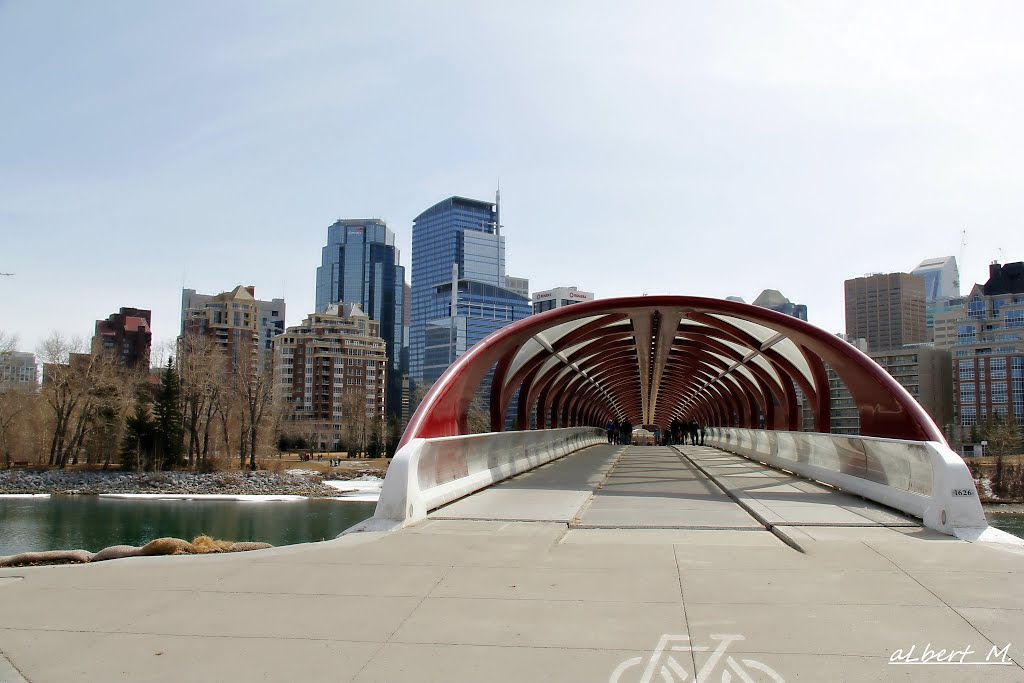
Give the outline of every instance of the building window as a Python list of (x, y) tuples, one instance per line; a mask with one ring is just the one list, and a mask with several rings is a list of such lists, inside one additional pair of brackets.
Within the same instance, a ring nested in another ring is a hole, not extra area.
[(990, 379), (1007, 379), (1006, 362), (1006, 358), (994, 358), (990, 360), (989, 373)]
[(985, 317), (985, 302), (979, 297), (975, 296), (970, 301), (968, 305), (968, 318), (980, 319)]
[(996, 381), (991, 383), (991, 402), (996, 403), (1007, 403), (1007, 383), (1004, 381)]
[(961, 426), (972, 426), (977, 424), (977, 414), (975, 406), (963, 406), (961, 409)]
[(958, 327), (958, 344), (971, 344), (976, 342), (976, 326), (972, 325), (962, 325)]
[(1012, 310), (1006, 312), (1004, 318), (1004, 326), (1008, 328), (1019, 328), (1024, 327), (1024, 310)]
[(976, 401), (976, 397), (975, 384), (971, 383), (962, 383), (960, 386), (960, 402), (961, 406), (968, 404), (974, 404)]

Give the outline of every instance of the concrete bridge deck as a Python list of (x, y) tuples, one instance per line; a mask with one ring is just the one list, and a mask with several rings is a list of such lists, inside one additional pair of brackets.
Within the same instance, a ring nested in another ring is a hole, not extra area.
[[(228, 556), (137, 558), (83, 566), (0, 570), (0, 681), (130, 680), (477, 681), (607, 681), (619, 670), (621, 680), (691, 680), (707, 664), (704, 680), (724, 680), (721, 673), (734, 664), (751, 680), (951, 680), (1024, 681), (1024, 553), (987, 544), (972, 544), (923, 529), (916, 522), (879, 506), (709, 448), (678, 449), (599, 446), (582, 451), (439, 509), (424, 523), (390, 534), (353, 534), (334, 541)], [(944, 658), (964, 663), (889, 663), (893, 653), (912, 649), (911, 658), (945, 649)], [(669, 647), (654, 661), (651, 654), (661, 641)], [(713, 651), (723, 641), (729, 647), (720, 659)], [(1009, 645), (1005, 658), (989, 653)]]

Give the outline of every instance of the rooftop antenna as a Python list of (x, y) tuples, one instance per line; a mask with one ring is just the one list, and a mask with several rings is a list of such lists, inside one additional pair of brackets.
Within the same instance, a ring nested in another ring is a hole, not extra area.
[(507, 284), (501, 271), (501, 254), (500, 231), (502, 227), (500, 217), (500, 176), (497, 181), (495, 197), (496, 197), (495, 206), (495, 231), (497, 256), (498, 286), (503, 288)]
[(496, 196), (495, 207), (495, 235), (500, 238), (500, 230), (501, 226), (500, 217), (500, 177), (497, 183), (495, 198)]
[(959, 256), (959, 261), (960, 267), (963, 267), (964, 263), (965, 252), (967, 243), (967, 230), (965, 229), (961, 231), (961, 242)]

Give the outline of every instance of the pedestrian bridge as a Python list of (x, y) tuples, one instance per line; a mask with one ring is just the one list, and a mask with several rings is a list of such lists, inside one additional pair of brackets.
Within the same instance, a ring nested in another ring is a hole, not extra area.
[[(840, 681), (1024, 680), (1024, 552), (1020, 540), (988, 528), (971, 476), (920, 406), (870, 359), (834, 337), (792, 318), (730, 302), (680, 297), (645, 297), (578, 304), (517, 322), (471, 349), (435, 384), (414, 416), (387, 474), (375, 516), (336, 540), (234, 555), (136, 558), (72, 567), (0, 569), (0, 681), (181, 680), (183, 661), (194, 680), (453, 681)], [(708, 426), (706, 445), (626, 446), (607, 444), (603, 426), (609, 419), (654, 425), (694, 419)], [(837, 371), (859, 404), (862, 435), (829, 435), (826, 364)], [(468, 434), (468, 416), (477, 390), (487, 377), (492, 433)], [(818, 432), (800, 431), (798, 399), (811, 411)]]
[[(846, 342), (803, 321), (762, 308), (728, 301), (695, 297), (656, 296), (598, 300), (574, 305), (531, 317), (498, 331), (461, 356), (429, 391), (410, 422), (387, 477), (371, 529), (408, 525), (425, 519), (430, 512), (495, 483), (606, 440), (603, 426), (613, 422), (652, 425), (665, 433), (674, 421), (696, 421), (708, 429), (707, 445), (746, 459), (745, 467), (767, 476), (767, 466), (801, 477), (811, 486), (825, 485), (912, 518), (927, 528), (968, 539), (990, 534), (972, 477), (962, 459), (948, 448), (938, 427), (910, 394), (870, 358)], [(831, 401), (827, 368), (834, 370), (853, 398), (860, 415), (860, 436), (829, 435)], [(657, 456), (662, 473), (696, 471), (708, 475), (692, 455), (676, 450)], [(656, 501), (675, 525), (693, 525), (695, 512), (683, 512), (682, 501), (666, 494)], [(469, 412), (485, 395), (492, 432), (469, 435)], [(838, 509), (827, 514), (819, 503), (821, 520), (848, 517)], [(816, 431), (801, 431), (806, 411)], [(731, 479), (709, 479), (725, 489)], [(572, 507), (571, 495), (559, 504)], [(774, 516), (761, 521), (771, 528)]]

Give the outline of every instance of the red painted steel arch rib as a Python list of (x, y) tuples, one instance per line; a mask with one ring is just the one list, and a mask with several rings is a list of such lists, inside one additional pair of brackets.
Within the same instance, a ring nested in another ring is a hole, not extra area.
[[(496, 368), (491, 414), (493, 426), (502, 429), (509, 399), (517, 388), (527, 404), (519, 419), (536, 411), (539, 424), (594, 421), (599, 416), (616, 416), (640, 425), (646, 420), (693, 417), (725, 423), (753, 424), (763, 414), (767, 428), (799, 426), (793, 382), (807, 395), (819, 431), (829, 428), (828, 386), (824, 363), (836, 371), (860, 409), (861, 435), (941, 441), (941, 432), (920, 405), (883, 369), (854, 347), (815, 326), (770, 310), (730, 301), (687, 296), (652, 296), (596, 300), (554, 310), (519, 321), (489, 336), (455, 361), (429, 391), (410, 422), (402, 441), (466, 433), (468, 411), (477, 387), (491, 369)], [(541, 373), (551, 348), (566, 360)], [(674, 338), (663, 326), (679, 322)], [(532, 337), (545, 332), (545, 343), (531, 343)], [(734, 370), (739, 362), (750, 374)]]
[[(519, 408), (520, 420), (519, 429), (525, 429), (528, 422), (528, 415), (535, 410), (539, 426), (547, 424), (547, 418), (543, 414), (545, 407), (548, 403), (551, 384), (557, 380), (560, 374), (565, 373), (566, 366), (557, 364), (542, 376), (531, 383), (524, 403), (521, 391)], [(602, 358), (612, 355), (625, 345), (623, 341), (613, 339), (601, 338), (590, 342), (566, 357), (569, 362), (577, 362), (583, 359), (600, 354)], [(618, 408), (612, 411), (619, 416), (621, 412)]]
[[(515, 388), (521, 385), (537, 372), (550, 355), (538, 354), (525, 362), (509, 380), (507, 384), (495, 382), (491, 391), (492, 421), (496, 408), (496, 403), (500, 401), (500, 411), (503, 415), (510, 405)], [(603, 339), (607, 337), (610, 327), (624, 320), (625, 314), (603, 316), (590, 322), (558, 339), (552, 346), (554, 352), (561, 352), (570, 347), (596, 339)], [(623, 334), (627, 333), (629, 329), (624, 329)]]

